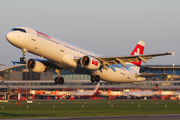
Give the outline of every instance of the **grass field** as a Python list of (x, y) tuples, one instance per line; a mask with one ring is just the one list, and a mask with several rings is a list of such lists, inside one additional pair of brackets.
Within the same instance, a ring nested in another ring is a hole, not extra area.
[(154, 115), (175, 114), (180, 114), (180, 101), (176, 100), (146, 100), (148, 101), (140, 100), (72, 100), (59, 100), (57, 101), (33, 101), (33, 103), (28, 103), (25, 101), (21, 101), (21, 106), (17, 106), (17, 101), (10, 101), (6, 103), (0, 103), (0, 119), (9, 118), (30, 118), (49, 117), (64, 117), (85, 116), (110, 116), (131, 115)]

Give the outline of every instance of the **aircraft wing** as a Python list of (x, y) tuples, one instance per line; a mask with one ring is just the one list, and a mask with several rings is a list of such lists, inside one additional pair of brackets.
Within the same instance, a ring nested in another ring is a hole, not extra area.
[(140, 60), (144, 62), (145, 63), (147, 63), (146, 60), (151, 59), (152, 59), (152, 57), (160, 56), (169, 55), (173, 55), (173, 57), (175, 52), (171, 53), (168, 52), (164, 53), (157, 54), (141, 55), (136, 55), (126, 56), (110, 57), (94, 57), (103, 63), (103, 67), (110, 66), (112, 64), (116, 64), (120, 63), (121, 64), (125, 67), (126, 67), (126, 64), (125, 63), (137, 61), (141, 61)]
[[(41, 62), (46, 66), (49, 68), (62, 69), (64, 69), (58, 66), (60, 66), (59, 63), (54, 62), (46, 59), (41, 60), (39, 59), (34, 59)], [(11, 61), (14, 65), (17, 64), (26, 64), (26, 61), (20, 62), (22, 61)]]

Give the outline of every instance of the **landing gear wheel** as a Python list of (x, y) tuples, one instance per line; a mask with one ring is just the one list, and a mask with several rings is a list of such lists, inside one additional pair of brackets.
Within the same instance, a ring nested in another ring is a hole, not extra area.
[(20, 60), (20, 62), (25, 62), (26, 60), (26, 58), (25, 57), (21, 57)]
[(62, 85), (64, 82), (64, 78), (62, 77), (59, 78), (59, 83)]
[(94, 77), (96, 82), (99, 82), (100, 81), (100, 77), (101, 76), (97, 75)]
[(58, 84), (60, 83), (62, 85), (64, 82), (64, 78), (62, 77), (56, 77), (55, 79), (55, 83)]
[(59, 84), (59, 78), (57, 76), (55, 79), (55, 83), (58, 84)]
[(26, 54), (28, 50), (26, 48), (22, 48), (21, 50), (23, 54), (23, 58), (22, 56), (20, 59), (21, 62), (25, 62), (26, 61), (25, 54)]
[(95, 76), (93, 74), (91, 77), (91, 82), (94, 83), (95, 81)]

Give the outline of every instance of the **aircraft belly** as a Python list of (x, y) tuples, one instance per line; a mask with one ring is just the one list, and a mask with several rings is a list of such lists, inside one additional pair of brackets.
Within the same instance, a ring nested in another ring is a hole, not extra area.
[(110, 82), (133, 82), (137, 81), (137, 78), (135, 77), (135, 73), (131, 73), (133, 72), (125, 68), (112, 67), (114, 68), (110, 67), (112, 68), (108, 68), (108, 70), (104, 69), (103, 69), (96, 71), (95, 70), (95, 74), (100, 76), (101, 80), (109, 81)]

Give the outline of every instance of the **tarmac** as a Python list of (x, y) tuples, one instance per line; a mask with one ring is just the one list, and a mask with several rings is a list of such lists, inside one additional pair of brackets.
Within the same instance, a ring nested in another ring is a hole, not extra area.
[(138, 116), (140, 115), (136, 116), (104, 116), (88, 117), (66, 117), (50, 118), (27, 118), (11, 119), (2, 119), (5, 120), (85, 120), (83, 119), (90, 120), (153, 120), (151, 119), (156, 120), (180, 120), (180, 114), (174, 114), (172, 115), (146, 115)]

